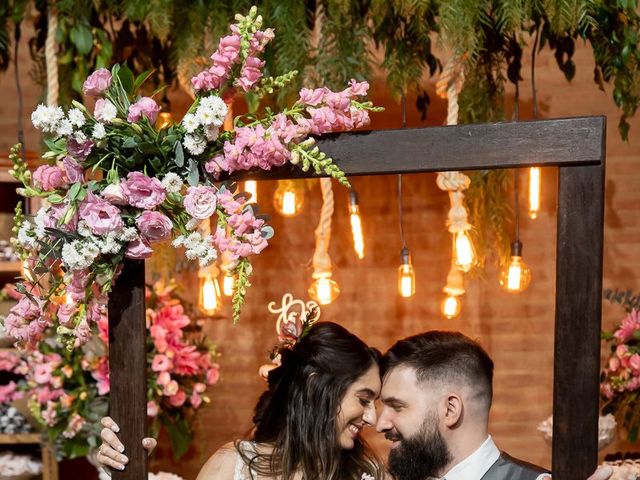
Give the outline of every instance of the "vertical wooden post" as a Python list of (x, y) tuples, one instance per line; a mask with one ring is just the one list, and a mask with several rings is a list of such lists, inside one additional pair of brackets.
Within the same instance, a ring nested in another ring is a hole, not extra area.
[(557, 242), (556, 303), (555, 334), (553, 432), (553, 479), (566, 480), (584, 480), (595, 470), (597, 463), (601, 316), (604, 195), (604, 149), (601, 164), (592, 166), (560, 167)]
[(111, 291), (108, 304), (109, 324), (110, 404), (110, 415), (120, 427), (119, 437), (125, 447), (125, 453), (130, 461), (123, 472), (114, 471), (112, 479), (117, 480), (147, 480), (147, 454), (142, 445), (142, 440), (145, 435), (146, 425), (146, 331), (145, 308), (145, 268), (143, 260), (125, 260), (122, 271)]

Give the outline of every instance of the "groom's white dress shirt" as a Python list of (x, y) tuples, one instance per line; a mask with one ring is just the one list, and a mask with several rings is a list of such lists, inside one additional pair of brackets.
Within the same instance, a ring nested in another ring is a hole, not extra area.
[[(453, 467), (443, 476), (441, 480), (480, 480), (497, 460), (500, 456), (500, 452), (493, 441), (490, 434), (480, 447), (476, 451)], [(542, 480), (551, 478), (549, 474), (544, 473), (538, 476), (535, 480)]]

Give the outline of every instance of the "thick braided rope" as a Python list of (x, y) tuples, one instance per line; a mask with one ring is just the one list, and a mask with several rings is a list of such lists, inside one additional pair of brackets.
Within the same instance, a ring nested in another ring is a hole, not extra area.
[(331, 182), (331, 178), (321, 178), (320, 183), (323, 201), (319, 222), (315, 232), (316, 244), (312, 262), (314, 271), (313, 278), (320, 278), (331, 273), (331, 262), (328, 251), (331, 233), (331, 222), (334, 209), (334, 199)]
[(45, 56), (47, 79), (47, 104), (50, 106), (57, 106), (59, 94), (58, 67), (56, 35), (58, 24), (58, 16), (52, 1), (50, 2), (48, 10), (48, 17), (47, 34), (45, 44)]
[[(449, 171), (447, 172), (439, 172), (437, 178), (437, 184), (440, 189), (449, 192), (451, 203), (451, 208), (448, 215), (448, 227), (451, 234), (471, 228), (467, 220), (467, 212), (463, 204), (464, 195), (462, 192), (470, 186), (470, 178), (459, 171)], [(447, 125), (457, 125), (459, 109), (458, 102), (458, 97), (463, 85), (464, 79), (462, 59), (454, 56), (446, 65), (439, 80), (436, 85), (436, 91), (439, 96), (448, 100), (447, 111)]]

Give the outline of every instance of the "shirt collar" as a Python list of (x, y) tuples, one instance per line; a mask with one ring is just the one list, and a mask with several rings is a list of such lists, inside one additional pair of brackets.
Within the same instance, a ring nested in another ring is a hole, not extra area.
[(485, 474), (498, 459), (500, 456), (500, 452), (493, 441), (490, 434), (480, 447), (470, 455), (454, 466), (443, 476), (443, 480), (458, 480), (481, 479)]

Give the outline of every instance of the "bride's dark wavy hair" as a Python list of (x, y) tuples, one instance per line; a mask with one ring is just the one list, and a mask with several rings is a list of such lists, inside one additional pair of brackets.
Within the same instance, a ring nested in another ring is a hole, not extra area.
[(268, 389), (262, 394), (255, 409), (253, 442), (272, 444), (273, 450), (268, 453), (247, 454), (236, 442), (236, 448), (251, 471), (261, 476), (276, 477), (286, 480), (291, 480), (296, 472), (301, 472), (303, 480), (360, 480), (364, 472), (378, 479), (383, 478), (381, 464), (362, 439), (357, 438), (353, 449), (345, 450), (340, 447), (336, 424), (341, 402), (350, 386), (380, 360), (380, 353), (366, 344), (340, 325), (330, 322), (319, 322), (310, 327), (307, 333), (292, 348), (281, 351), (281, 366), (270, 371), (268, 377)]

